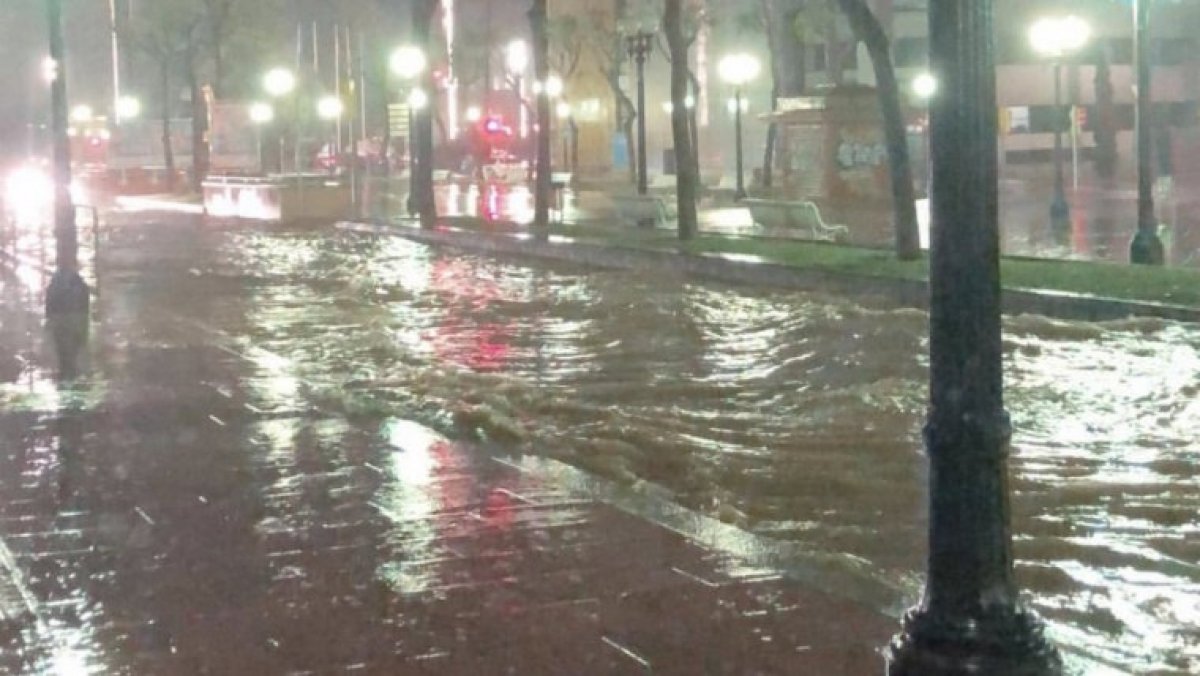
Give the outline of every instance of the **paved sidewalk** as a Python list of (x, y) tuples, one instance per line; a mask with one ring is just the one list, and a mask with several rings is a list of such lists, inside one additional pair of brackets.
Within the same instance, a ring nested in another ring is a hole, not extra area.
[(305, 384), (274, 366), (286, 358), (267, 349), (267, 336), (243, 326), (237, 309), (255, 300), (248, 290), (265, 282), (224, 273), (210, 263), (223, 232), (187, 216), (166, 223), (131, 223), (111, 233), (102, 261), (103, 283), (82, 378), (60, 383), (38, 316), (42, 275), (0, 264), (0, 554), (11, 554), (11, 571), (0, 556), (0, 607), (27, 613), (18, 632), (1, 632), (0, 673), (210, 674), (359, 673), (400, 674), (873, 674), (883, 669), (878, 650), (896, 629), (895, 621), (837, 595), (837, 590), (805, 587), (523, 468), (486, 449), (457, 444), (408, 419), (348, 418), (309, 399)]

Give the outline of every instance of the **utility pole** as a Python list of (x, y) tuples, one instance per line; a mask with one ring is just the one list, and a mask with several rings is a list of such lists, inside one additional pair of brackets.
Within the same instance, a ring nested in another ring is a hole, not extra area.
[(1010, 420), (1003, 404), (1003, 383), (999, 262), (997, 117), (993, 30), (993, 0), (929, 0), (929, 16), (932, 74), (940, 82), (939, 95), (930, 101), (933, 161), (932, 240), (930, 263), (930, 405), (924, 436), (929, 462), (929, 540), (926, 584), (920, 604), (905, 616), (902, 633), (893, 640), (887, 652), (889, 676), (1050, 676), (1062, 673), (1061, 657), (1045, 637), (1042, 621), (1021, 604), (1014, 579), (1007, 465), (1011, 436)]
[(50, 57), (54, 65), (54, 75), (51, 85), (55, 235), (56, 241), (56, 267), (46, 294), (46, 313), (48, 320), (65, 317), (82, 318), (85, 323), (90, 307), (89, 289), (78, 272), (78, 247), (75, 211), (70, 192), (71, 178), (71, 152), (68, 134), (68, 110), (64, 44), (61, 21), (61, 0), (45, 0), (49, 33)]

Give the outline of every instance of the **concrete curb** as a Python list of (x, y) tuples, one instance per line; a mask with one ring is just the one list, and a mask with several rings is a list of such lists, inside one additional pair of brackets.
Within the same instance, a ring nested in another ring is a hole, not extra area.
[[(763, 260), (757, 257), (728, 254), (694, 254), (663, 249), (657, 250), (614, 247), (551, 235), (546, 241), (539, 241), (529, 234), (499, 235), (448, 227), (426, 230), (407, 225), (384, 225), (356, 222), (337, 223), (338, 229), (366, 234), (401, 237), (415, 241), (495, 254), (523, 256), (569, 262), (601, 268), (628, 269), (646, 267), (726, 282), (793, 289), (875, 299), (897, 306), (928, 309), (929, 293), (927, 282), (799, 268)], [(1061, 292), (1003, 289), (1003, 311), (1008, 315), (1033, 314), (1068, 320), (1108, 321), (1137, 317), (1157, 318), (1172, 321), (1200, 323), (1200, 308), (1129, 301)]]

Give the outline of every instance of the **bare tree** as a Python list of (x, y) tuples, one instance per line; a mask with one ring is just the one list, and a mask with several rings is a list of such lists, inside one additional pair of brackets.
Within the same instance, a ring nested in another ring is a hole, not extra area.
[(203, 0), (204, 15), (213, 65), (213, 92), (216, 97), (221, 97), (225, 91), (225, 42), (231, 27), (231, 21), (234, 9), (239, 0)]
[(600, 12), (591, 13), (589, 20), (590, 30), (585, 32), (587, 47), (593, 52), (613, 95), (616, 110), (615, 119), (615, 128), (624, 134), (629, 146), (627, 167), (631, 180), (636, 180), (636, 165), (633, 145), (634, 129), (637, 113), (636, 107), (621, 85), (621, 77), (626, 60), (625, 36), (618, 24), (624, 12), (625, 3), (620, 0), (612, 0), (616, 11), (616, 21), (610, 21)]
[[(687, 94), (684, 99), (691, 149), (690, 158), (697, 177), (699, 177), (699, 130), (697, 105), (700, 100), (700, 80), (690, 62), (690, 51), (709, 22), (707, 8), (704, 0), (688, 0), (681, 9), (680, 26), (683, 42), (683, 55), (686, 80), (693, 105), (687, 106)], [(676, 57), (671, 51), (668, 39), (658, 42), (658, 47), (672, 68)], [(665, 19), (667, 7), (663, 5), (664, 33), (666, 29)], [(681, 160), (676, 148), (676, 159), (677, 167)], [(697, 199), (700, 185), (697, 184)], [(672, 101), (672, 113), (675, 105)]]
[(671, 59), (671, 74), (672, 128), (677, 164), (676, 183), (677, 187), (678, 235), (681, 240), (691, 240), (697, 231), (697, 198), (699, 178), (693, 143), (691, 117), (685, 104), (691, 79), (689, 72), (688, 53), (691, 42), (684, 35), (683, 0), (664, 0), (663, 26)]
[[(807, 82), (807, 61), (806, 48), (811, 31), (809, 26), (810, 16), (816, 11), (808, 0), (760, 0), (758, 10), (759, 24), (767, 40), (770, 57), (770, 69), (772, 77), (771, 110), (778, 110), (779, 99), (801, 96), (804, 92)], [(763, 163), (763, 185), (767, 188), (773, 187), (775, 156), (779, 126), (773, 122), (768, 126), (767, 141), (765, 145)]]
[(890, 51), (890, 43), (881, 23), (864, 0), (837, 0), (838, 6), (847, 18), (858, 40), (862, 41), (870, 55), (876, 78), (876, 87), (883, 118), (883, 124), (890, 169), (894, 219), (895, 250), (899, 259), (910, 260), (920, 256), (920, 248), (912, 172), (908, 149), (906, 125), (900, 102), (900, 93)]
[[(197, 98), (195, 78), (196, 56), (200, 49), (200, 36), (203, 18), (197, 7), (186, 0), (159, 0), (140, 9), (130, 26), (131, 42), (153, 62), (158, 71), (162, 148), (168, 190), (175, 190), (175, 159), (171, 136), (171, 117), (175, 102), (175, 91), (172, 84), (174, 74), (182, 70), (193, 91), (193, 118)], [(193, 144), (203, 143), (203, 129), (197, 129), (197, 121), (193, 119)], [(195, 166), (193, 172), (194, 183), (198, 185), (200, 173)], [(200, 154), (194, 146), (193, 151), (194, 165)]]

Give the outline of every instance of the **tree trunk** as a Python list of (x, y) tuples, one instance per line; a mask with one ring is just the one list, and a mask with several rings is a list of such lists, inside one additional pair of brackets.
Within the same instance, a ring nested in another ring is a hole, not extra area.
[(170, 64), (165, 60), (159, 64), (160, 71), (161, 101), (161, 135), (163, 153), (166, 187), (168, 192), (175, 192), (175, 163), (171, 137), (171, 105)]
[(549, 215), (552, 189), (551, 180), (551, 115), (550, 98), (545, 86), (549, 73), (549, 51), (547, 29), (547, 0), (534, 0), (530, 16), (533, 43), (535, 79), (542, 84), (536, 95), (536, 121), (537, 125), (534, 227), (544, 231), (549, 229)]
[[(436, 224), (437, 215), (433, 181), (433, 118), (432, 114), (434, 86), (432, 68), (426, 68), (420, 79), (422, 88), (431, 93), (430, 105), (412, 113), (413, 123), (414, 147), (410, 153), (413, 158), (412, 174), (413, 204), (418, 214), (422, 228), (433, 228)], [(414, 0), (412, 7), (413, 13), (414, 44), (426, 54), (430, 53), (433, 16), (438, 5), (438, 0)]]
[(898, 258), (909, 261), (920, 256), (920, 247), (912, 173), (908, 150), (906, 126), (900, 102), (900, 92), (890, 54), (889, 43), (881, 25), (863, 0), (838, 0), (838, 5), (847, 17), (856, 37), (864, 43), (869, 53), (876, 76), (878, 97), (881, 108), (889, 162), (895, 227), (895, 247)]
[(693, 238), (697, 230), (697, 185), (698, 181), (690, 125), (690, 114), (686, 106), (686, 100), (690, 83), (688, 60), (688, 47), (683, 34), (683, 0), (665, 0), (663, 19), (663, 25), (670, 55), (670, 86), (672, 106), (671, 119), (676, 158), (677, 207), (678, 215), (678, 238), (685, 241)]
[(207, 102), (197, 76), (194, 50), (189, 50), (186, 56), (186, 72), (191, 100), (192, 126), (192, 169), (191, 174), (193, 191), (199, 194), (202, 190), (202, 184), (206, 177), (209, 169), (209, 155), (207, 141), (207, 131), (208, 121)]

